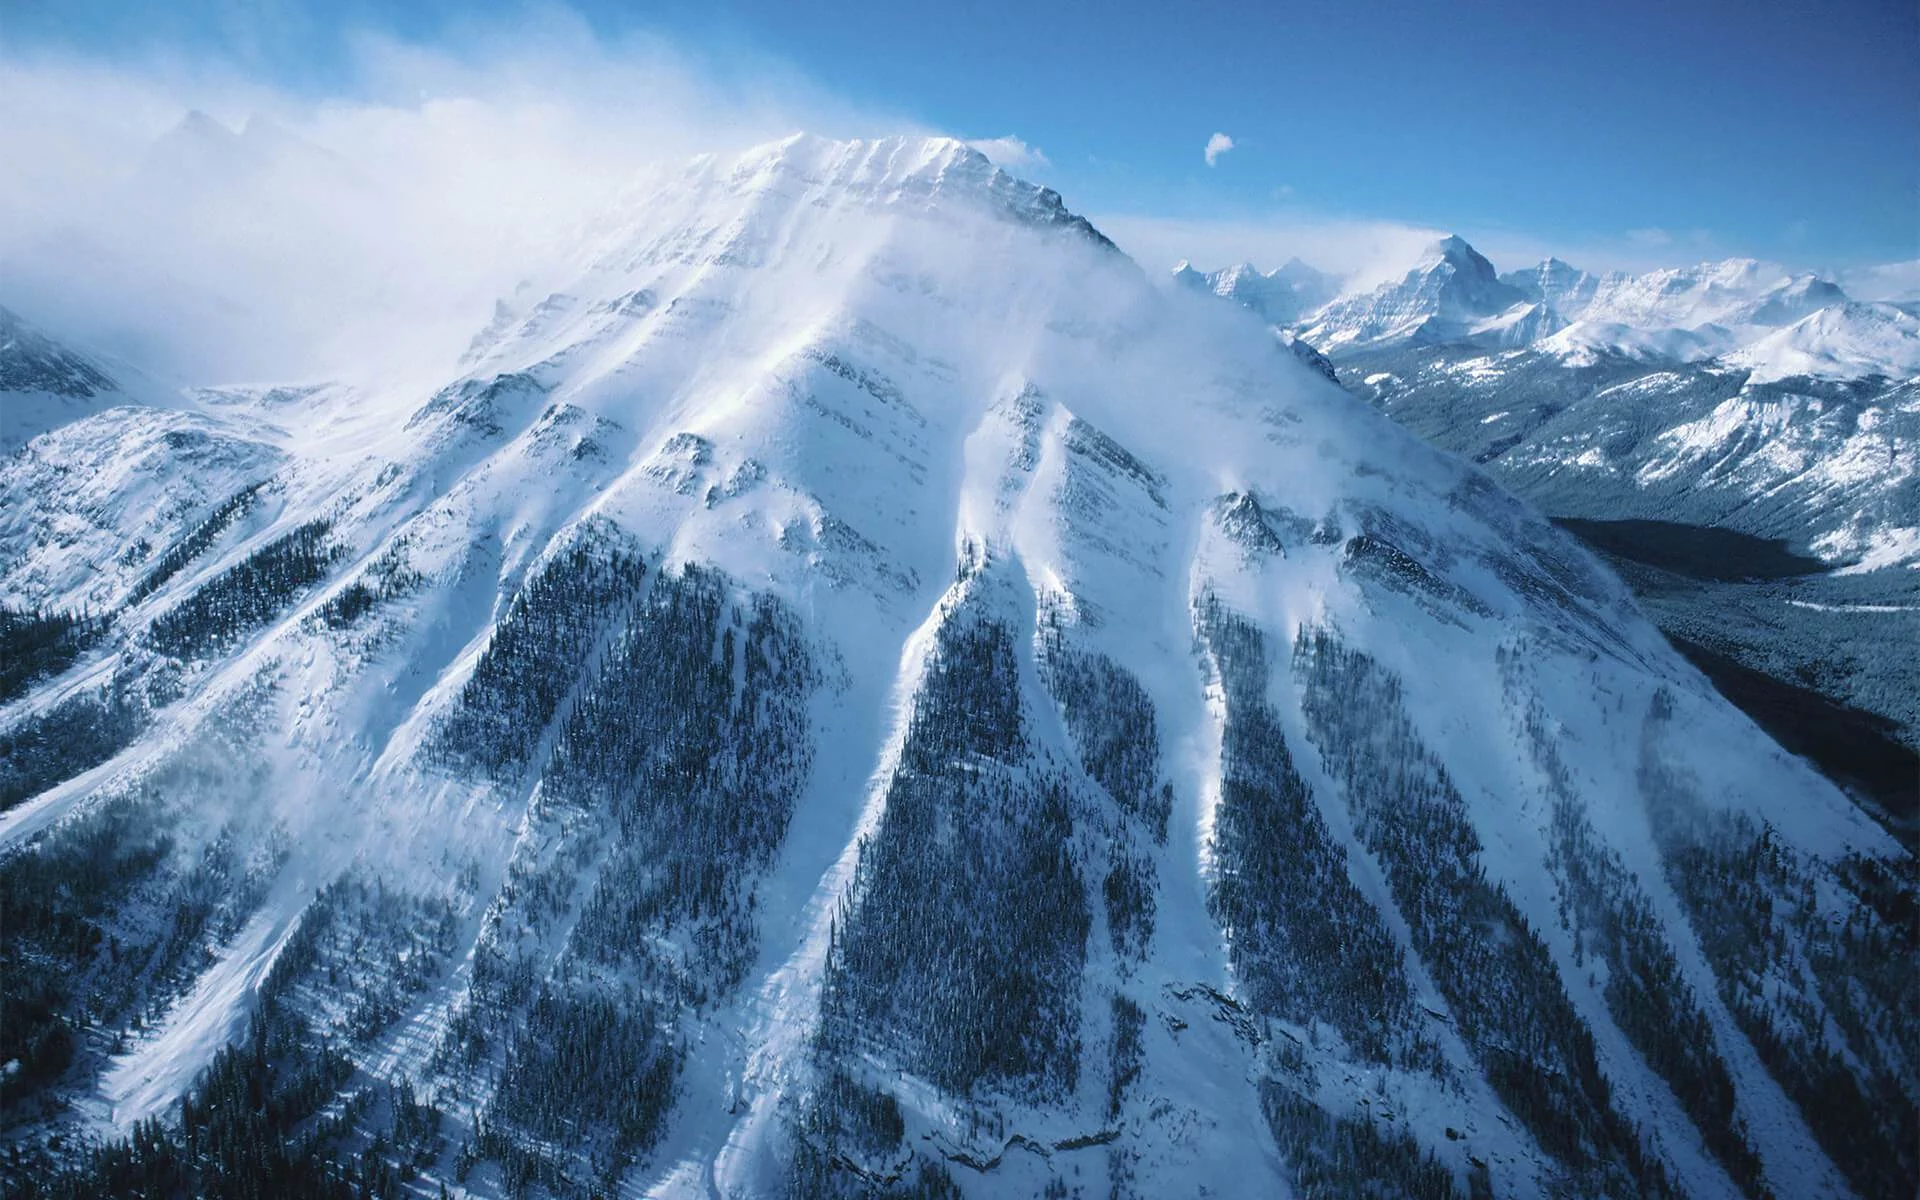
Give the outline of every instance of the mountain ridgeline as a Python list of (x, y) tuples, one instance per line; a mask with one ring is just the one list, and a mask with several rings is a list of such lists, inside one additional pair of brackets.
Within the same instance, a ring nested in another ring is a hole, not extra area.
[[(608, 218), (589, 270), (502, 308), (440, 389), (261, 389), (76, 415), (0, 461), (0, 1173), (12, 1195), (878, 1197), (1199, 1195), (1905, 1197), (1920, 1183), (1913, 856), (1843, 793), (1738, 713), (1646, 620), (1600, 561), (1479, 472), (1398, 428), (1256, 322), (1152, 281), (1060, 200), (942, 138), (841, 143), (800, 136), (731, 159), (701, 158)], [(1299, 305), (1322, 284), (1299, 268), (1260, 294)]]
[(1602, 553), (1661, 629), (1735, 701), (1788, 747), (1817, 762), (1910, 845), (1920, 842), (1920, 677), (1911, 658), (1880, 651), (1920, 636), (1920, 389), (1920, 299), (1857, 301), (1837, 281), (1742, 259), (1648, 272), (1591, 274), (1552, 257), (1529, 269), (1502, 273), (1460, 237), (1435, 242), (1402, 277), (1305, 307), (1275, 304), (1268, 293), (1303, 273), (1297, 262), (1268, 276), (1244, 265), (1205, 275), (1182, 263), (1173, 281), (1230, 299), (1272, 325), (1288, 347), (1431, 443), (1471, 460)]

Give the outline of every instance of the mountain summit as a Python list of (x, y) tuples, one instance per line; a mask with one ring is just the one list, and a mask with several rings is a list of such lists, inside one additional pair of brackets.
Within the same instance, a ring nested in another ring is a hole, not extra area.
[(1350, 346), (1399, 341), (1430, 343), (1457, 337), (1526, 303), (1522, 290), (1499, 280), (1491, 263), (1460, 236), (1449, 236), (1432, 243), (1401, 279), (1381, 285), (1369, 292), (1337, 299), (1309, 317), (1300, 336), (1322, 350), (1333, 351)]
[(1599, 283), (1595, 277), (1555, 257), (1550, 257), (1528, 270), (1505, 273), (1499, 276), (1500, 281), (1516, 288), (1529, 300), (1544, 304), (1562, 315), (1576, 313), (1590, 300)]
[[(5, 1171), (165, 1191), (275, 1190), (274, 1180), (396, 1178), (483, 1195), (840, 1196), (1301, 1194), (1706, 1196), (1902, 1194), (1915, 1178), (1905, 977), (1911, 858), (1839, 792), (1724, 703), (1588, 554), (1466, 464), (1427, 448), (1232, 310), (1160, 288), (1063, 203), (945, 139), (795, 140), (691, 164), (610, 214), (595, 252), (551, 292), (508, 301), (458, 371), (431, 389), (216, 388), (183, 413), (121, 408), (55, 428), (0, 466), (0, 562), (10, 653), (0, 759), (4, 1099), (24, 1150)], [(1461, 322), (1525, 302), (1457, 239), (1376, 299), (1370, 324)]]

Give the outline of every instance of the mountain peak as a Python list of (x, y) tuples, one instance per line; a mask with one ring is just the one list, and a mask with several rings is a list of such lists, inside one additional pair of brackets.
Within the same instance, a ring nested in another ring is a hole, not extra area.
[(1437, 240), (1429, 245), (1414, 270), (1415, 275), (1430, 273), (1442, 267), (1450, 268), (1454, 275), (1502, 292), (1506, 302), (1510, 303), (1519, 297), (1505, 295), (1506, 289), (1498, 280), (1493, 264), (1464, 238), (1455, 233)]
[[(1831, 1103), (1911, 1070), (1894, 1037), (1906, 997), (1886, 960), (1910, 858), (1855, 805), (1716, 696), (1595, 559), (1465, 461), (1440, 454), (1322, 376), (1338, 376), (1306, 343), (1212, 302), (1162, 294), (1124, 257), (1092, 250), (1061, 201), (944, 139), (789, 140), (698, 164), (612, 212), (603, 255), (551, 265), (552, 291), (455, 375), (336, 391), (234, 389), (194, 396), (187, 414), (115, 404), (0, 465), (0, 615), (47, 666), (7, 672), (0, 886), (46, 903), (1, 928), (11, 1042), (60, 1051), (4, 1073), (16, 1141), (80, 1195), (121, 1179), (203, 1194), (260, 1160), (288, 1179), (464, 1163), (472, 1190), (759, 1195), (1039, 1195), (1076, 1172), (1092, 1190), (1143, 1194), (1443, 1193), (1468, 1180), (1508, 1194), (1740, 1196), (1715, 1154), (1778, 1195), (1842, 1195), (1787, 1089), (1828, 1110), (1854, 1158), (1905, 1162), (1902, 1116)], [(1512, 306), (1465, 253), (1367, 297), (1365, 335), (1433, 336)], [(1770, 1000), (1759, 1027), (1725, 1017), (1735, 987)], [(1250, 295), (1288, 296), (1282, 280), (1240, 273)]]
[(203, 111), (196, 109), (190, 111), (151, 144), (142, 161), (142, 170), (171, 170), (186, 178), (198, 171), (224, 169), (241, 151), (241, 136), (223, 123)]
[(1450, 234), (1431, 242), (1422, 255), (1423, 263), (1431, 261), (1445, 261), (1457, 263), (1477, 261), (1486, 262), (1485, 258), (1464, 238), (1456, 234)]
[(1567, 316), (1586, 302), (1597, 288), (1598, 282), (1594, 277), (1554, 256), (1549, 256), (1534, 266), (1521, 270), (1504, 273), (1499, 276), (1501, 282), (1517, 288), (1528, 300), (1545, 304), (1563, 316)]
[(1337, 299), (1316, 313), (1301, 334), (1323, 349), (1331, 351), (1353, 346), (1405, 341), (1427, 342), (1458, 337), (1528, 298), (1524, 290), (1498, 279), (1491, 263), (1459, 235), (1449, 235), (1432, 242), (1405, 277), (1384, 283), (1367, 293)]
[(1185, 260), (1175, 266), (1173, 276), (1178, 285), (1213, 293), (1253, 312), (1270, 325), (1282, 326), (1292, 323), (1331, 297), (1333, 290), (1332, 281), (1322, 273), (1295, 258), (1279, 269), (1263, 272), (1247, 261), (1209, 273), (1201, 273)]
[(873, 139), (839, 140), (802, 132), (751, 149), (729, 163), (706, 156), (694, 163), (694, 173), (724, 173), (726, 183), (737, 191), (773, 194), (795, 187), (815, 188), (883, 207), (938, 208), (957, 201), (1032, 225), (1073, 229), (1107, 249), (1117, 249), (1088, 220), (1068, 210), (1058, 192), (1012, 176), (977, 150), (950, 136), (899, 135)]

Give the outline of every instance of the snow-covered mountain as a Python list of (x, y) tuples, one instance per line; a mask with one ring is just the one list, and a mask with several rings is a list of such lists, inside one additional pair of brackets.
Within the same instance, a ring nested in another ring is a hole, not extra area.
[(1204, 274), (1185, 261), (1175, 266), (1174, 276), (1177, 283), (1195, 290), (1212, 293), (1240, 304), (1271, 324), (1288, 326), (1334, 298), (1338, 291), (1337, 280), (1296, 258), (1271, 271), (1261, 272), (1248, 262)]
[(1552, 256), (1531, 268), (1499, 274), (1500, 281), (1517, 289), (1527, 301), (1543, 304), (1557, 313), (1564, 314), (1581, 311), (1591, 302), (1599, 287), (1600, 279)]
[(1640, 601), (1667, 632), (1774, 732), (1819, 762), (1909, 838), (1920, 825), (1912, 784), (1920, 741), (1920, 710), (1911, 663), (1878, 648), (1920, 636), (1920, 478), (1920, 420), (1912, 396), (1920, 368), (1914, 306), (1901, 298), (1901, 268), (1847, 274), (1880, 300), (1854, 301), (1836, 281), (1741, 259), (1648, 273), (1591, 275), (1556, 258), (1498, 277), (1522, 297), (1515, 305), (1456, 303), (1448, 320), (1422, 280), (1450, 275), (1437, 247), (1401, 282), (1350, 295), (1275, 332), (1303, 355), (1317, 336), (1332, 347), (1334, 378), (1437, 445), (1468, 457), (1546, 512), (1573, 522), (1628, 575)]
[[(1920, 376), (1920, 319), (1894, 302), (1856, 302), (1834, 281), (1742, 259), (1633, 274), (1592, 275), (1556, 258), (1495, 278), (1491, 264), (1457, 236), (1432, 246), (1402, 279), (1342, 297), (1282, 328), (1295, 338), (1332, 356), (1342, 380), (1453, 450), (1467, 453), (1538, 502), (1546, 495), (1507, 468), (1517, 464), (1554, 473), (1554, 502), (1590, 483), (1604, 499), (1577, 508), (1656, 509), (1666, 519), (1732, 525), (1755, 535), (1787, 538), (1843, 567), (1920, 563), (1912, 461), (1916, 436), (1903, 385)], [(1711, 426), (1713, 450), (1669, 456), (1662, 449), (1705, 445), (1700, 429)], [(1857, 432), (1873, 443), (1863, 459), (1847, 441)], [(1783, 408), (1773, 398), (1782, 393), (1809, 400)], [(1615, 499), (1622, 489), (1639, 493), (1633, 504)], [(1857, 415), (1835, 421), (1836, 402)]]
[(1842, 300), (1813, 309), (1784, 327), (1723, 356), (1728, 365), (1751, 368), (1750, 383), (1765, 383), (1796, 378), (1843, 380), (1880, 377), (1907, 382), (1920, 377), (1920, 318), (1892, 304), (1851, 302)]
[[(1916, 1179), (1912, 857), (1837, 790), (1719, 698), (1587, 553), (1473, 468), (1420, 442), (1217, 301), (1158, 286), (1054, 194), (1011, 178), (957, 141), (796, 139), (701, 161), (620, 208), (565, 287), (511, 301), (441, 387), (203, 389), (180, 411), (121, 407), (50, 430), (0, 465), (0, 588), (9, 666), (0, 718), (0, 1084), (14, 1177), (77, 1195), (109, 1187), (296, 1194), (316, 1182), (457, 1194), (886, 1195), (1906, 1196)], [(1406, 288), (1405, 320), (1456, 322), (1517, 292), (1455, 246)]]
[(1339, 297), (1303, 320), (1300, 333), (1309, 343), (1329, 352), (1357, 346), (1402, 342), (1431, 343), (1453, 340), (1492, 326), (1504, 330), (1519, 322), (1530, 328), (1537, 319), (1520, 289), (1498, 279), (1491, 263), (1461, 237), (1450, 236), (1433, 243), (1402, 278), (1382, 284), (1367, 293)]
[[(1835, 380), (1881, 374), (1897, 381), (1915, 374), (1904, 318), (1914, 315), (1890, 299), (1856, 303), (1836, 281), (1742, 258), (1635, 274), (1621, 272), (1593, 275), (1552, 256), (1533, 267), (1496, 275), (1491, 263), (1462, 238), (1451, 236), (1432, 244), (1399, 279), (1331, 299), (1315, 310), (1266, 303), (1266, 277), (1245, 266), (1204, 274), (1183, 261), (1173, 269), (1176, 282), (1234, 300), (1329, 353), (1349, 354), (1398, 346), (1469, 342), (1493, 349), (1542, 348), (1555, 353), (1589, 356), (1598, 348), (1691, 361), (1729, 355), (1736, 365), (1751, 365), (1755, 343), (1789, 341), (1801, 349), (1791, 372)], [(1314, 290), (1334, 291), (1338, 282), (1295, 260), (1284, 271), (1314, 281)], [(1803, 324), (1807, 326), (1789, 339), (1775, 339), (1775, 331)], [(1893, 344), (1862, 353), (1857, 346), (1863, 339)]]
[(12, 312), (0, 306), (0, 453), (11, 453), (36, 436), (107, 406), (128, 401), (119, 384), (100, 363), (44, 335)]

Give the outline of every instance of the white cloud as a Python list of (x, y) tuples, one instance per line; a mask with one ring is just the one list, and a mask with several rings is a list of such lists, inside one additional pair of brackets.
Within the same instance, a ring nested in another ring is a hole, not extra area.
[(1184, 258), (1209, 271), (1248, 260), (1261, 269), (1274, 269), (1295, 256), (1322, 270), (1351, 279), (1351, 287), (1368, 287), (1400, 272), (1443, 231), (1410, 224), (1296, 212), (1235, 218), (1172, 218), (1140, 214), (1094, 214), (1090, 219), (1142, 265), (1155, 273)]
[(1848, 270), (1840, 273), (1839, 282), (1849, 293), (1862, 300), (1884, 300), (1903, 301), (1920, 300), (1920, 259), (1916, 259)]
[[(780, 63), (745, 57), (695, 60), (658, 38), (605, 39), (549, 8), (539, 22), (472, 28), (455, 46), (431, 49), (372, 34), (359, 37), (350, 90), (324, 99), (262, 85), (241, 68), (158, 59), (124, 67), (71, 58), (0, 55), (0, 305), (81, 344), (199, 382), (443, 368), (488, 317), (495, 299), (570, 263), (639, 172), (676, 168), (694, 153), (740, 149), (802, 128), (834, 137), (925, 131), (896, 116), (852, 107)], [(1208, 269), (1248, 260), (1269, 269), (1294, 256), (1365, 286), (1398, 272), (1443, 230), (1412, 223), (1306, 211), (1279, 189), (1276, 212), (1203, 217), (1093, 212), (1092, 219), (1151, 271), (1187, 258)], [(1546, 242), (1512, 230), (1460, 230), (1503, 270), (1555, 253), (1587, 269), (1642, 269), (1713, 248), (1706, 234), (1641, 230), (1586, 242)], [(968, 143), (1016, 173), (1049, 169), (1042, 150), (1010, 135)], [(1888, 295), (1915, 287), (1910, 263), (1860, 286)], [(1209, 166), (1235, 142), (1218, 132), (1205, 145)], [(171, 136), (191, 109), (213, 119)]]
[(1018, 172), (1024, 170), (1045, 170), (1052, 164), (1039, 147), (1033, 146), (1016, 136), (1008, 135), (990, 139), (975, 139), (967, 141), (967, 145), (985, 155), (997, 165), (1010, 172)]
[[(350, 91), (320, 99), (263, 86), (239, 69), (203, 61), (117, 66), (58, 56), (0, 58), (0, 292), (0, 302), (62, 337), (193, 382), (429, 369), (457, 355), (500, 297), (571, 258), (641, 172), (675, 168), (697, 152), (741, 149), (803, 128), (835, 137), (915, 132), (912, 122), (855, 110), (779, 64), (744, 58), (696, 62), (658, 38), (605, 39), (553, 9), (536, 22), (472, 30), (451, 47), (430, 49), (370, 33), (357, 39)], [(212, 116), (182, 128), (189, 110)]]

